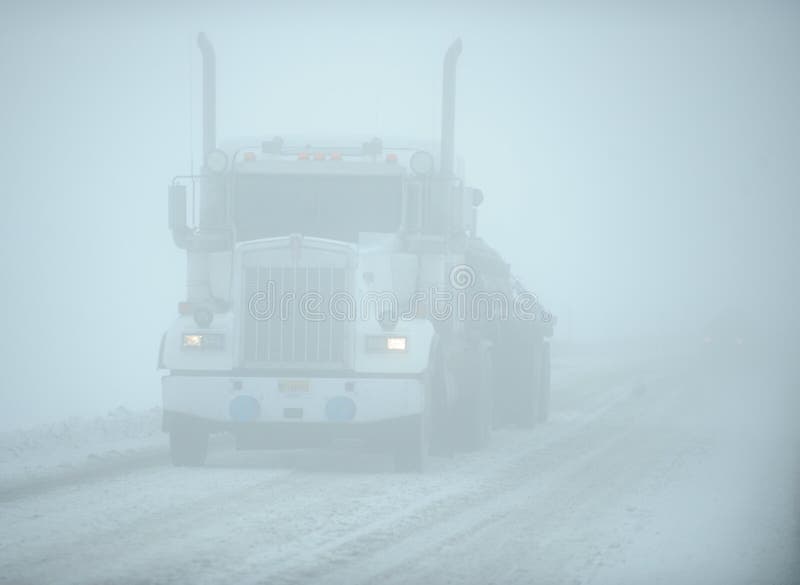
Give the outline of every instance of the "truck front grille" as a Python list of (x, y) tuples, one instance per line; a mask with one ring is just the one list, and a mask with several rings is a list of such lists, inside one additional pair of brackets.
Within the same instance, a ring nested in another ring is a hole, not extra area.
[[(244, 266), (244, 290), (242, 350), (243, 366), (251, 368), (290, 368), (339, 369), (347, 366), (349, 355), (349, 332), (352, 325), (347, 320), (331, 316), (331, 298), (337, 293), (347, 293), (347, 267), (327, 266), (292, 265), (288, 266)], [(316, 302), (312, 312), (301, 310), (301, 301), (308, 292), (315, 293)], [(251, 309), (251, 300), (258, 291), (269, 296), (255, 313)]]

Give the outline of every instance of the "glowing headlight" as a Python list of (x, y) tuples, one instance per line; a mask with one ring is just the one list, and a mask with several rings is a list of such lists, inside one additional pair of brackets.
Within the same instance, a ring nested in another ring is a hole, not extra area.
[(407, 338), (399, 336), (368, 336), (366, 339), (366, 349), (370, 352), (405, 352), (407, 349)]
[(224, 335), (220, 334), (208, 334), (210, 333), (194, 334), (183, 334), (182, 348), (187, 350), (192, 349), (205, 349), (216, 350), (223, 349), (224, 345)]
[(392, 351), (406, 351), (407, 347), (407, 337), (386, 337), (386, 349)]

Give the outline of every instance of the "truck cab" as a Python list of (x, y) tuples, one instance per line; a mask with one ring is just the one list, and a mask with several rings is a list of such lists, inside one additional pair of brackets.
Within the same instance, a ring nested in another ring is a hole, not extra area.
[(549, 355), (545, 338), (552, 333), (553, 319), (540, 307), (527, 306), (528, 314), (507, 316), (527, 294), (500, 256), (477, 236), (476, 219), (483, 192), (465, 185), (453, 172), (453, 133), (456, 61), (462, 48), (459, 40), (450, 47), (444, 62), (443, 129), (440, 153), (434, 147), (379, 139), (326, 141), (305, 137), (233, 140), (220, 146), (216, 144), (214, 50), (203, 34), (197, 39), (204, 58), (204, 164), (200, 174), (175, 177), (169, 191), (169, 213), (174, 242), (187, 253), (187, 293), (176, 320), (163, 336), (160, 354), (165, 431), (169, 432), (173, 462), (183, 466), (204, 462), (210, 432), (232, 431), (240, 448), (280, 448), (326, 444), (338, 438), (357, 439), (390, 452), (400, 470), (421, 470), (429, 454), (485, 446), (493, 426), (514, 420), (526, 426), (544, 418), (549, 387)]

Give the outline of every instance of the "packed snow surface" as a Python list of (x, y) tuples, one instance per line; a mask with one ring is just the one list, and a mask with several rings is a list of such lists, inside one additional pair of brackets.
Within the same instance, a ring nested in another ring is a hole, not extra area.
[(768, 368), (703, 367), (690, 360), (643, 359), (632, 361), (556, 356), (552, 420), (534, 430), (498, 429), (486, 451), (436, 459), (425, 475), (393, 473), (387, 457), (351, 449), (235, 452), (224, 438), (217, 441), (205, 468), (173, 468), (166, 462), (166, 438), (158, 431), (158, 412), (115, 412), (104, 418), (6, 434), (2, 439), (3, 482), (0, 491), (0, 583), (267, 583), (271, 584), (442, 583), (757, 583), (798, 583), (800, 434), (791, 420), (799, 410), (797, 386)]

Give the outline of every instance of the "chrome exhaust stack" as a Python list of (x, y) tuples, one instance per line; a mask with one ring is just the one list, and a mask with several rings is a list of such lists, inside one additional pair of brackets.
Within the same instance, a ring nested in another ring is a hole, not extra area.
[(443, 66), (442, 111), (441, 146), (440, 173), (443, 177), (448, 178), (453, 176), (454, 166), (455, 97), (456, 73), (456, 65), (462, 49), (462, 43), (459, 37), (450, 46), (445, 55)]
[(197, 38), (197, 44), (201, 52), (203, 61), (203, 156), (204, 164), (209, 153), (216, 149), (216, 61), (214, 48), (205, 33), (200, 32)]

